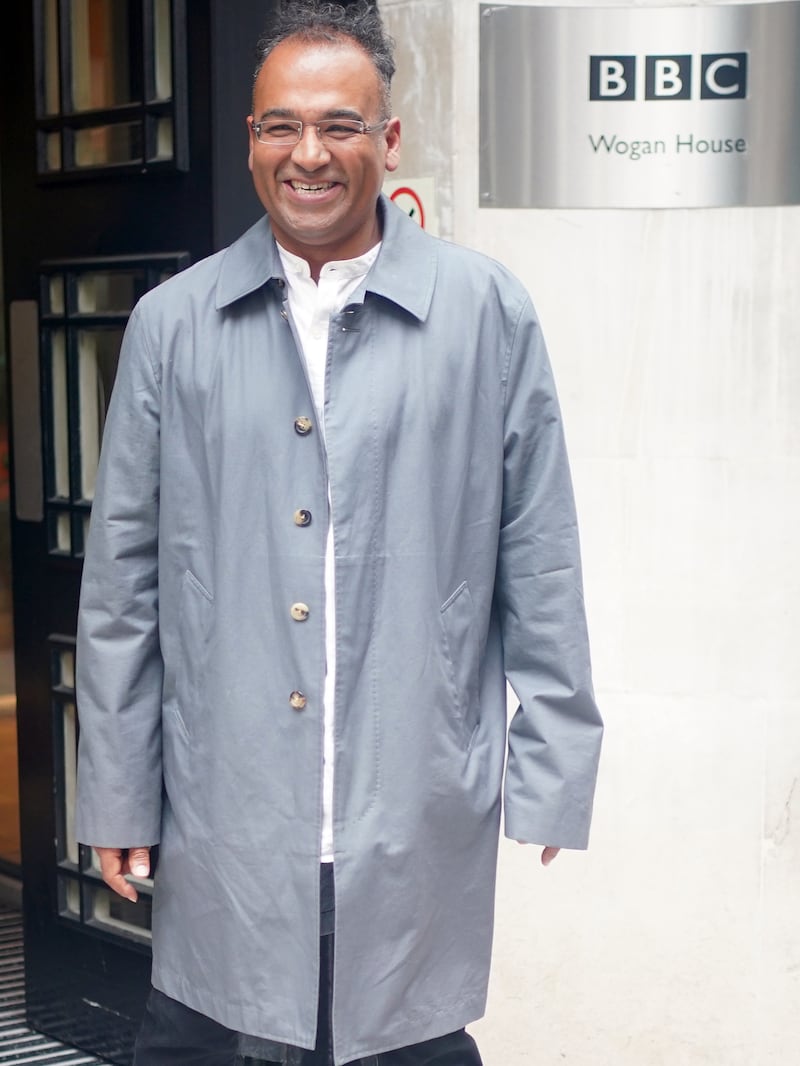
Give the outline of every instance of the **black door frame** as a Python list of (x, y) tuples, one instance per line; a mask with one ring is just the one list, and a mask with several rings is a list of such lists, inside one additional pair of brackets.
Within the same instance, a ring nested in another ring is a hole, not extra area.
[[(238, 0), (234, 10), (222, 0), (192, 0), (186, 6), (185, 38), (174, 42), (186, 63), (188, 112), (187, 169), (115, 174), (106, 172), (56, 181), (37, 177), (36, 79), (34, 57), (34, 2), (9, 5), (0, 37), (0, 171), (6, 335), (12, 364), (15, 346), (25, 360), (42, 346), (44, 335), (41, 280), (45, 264), (176, 253), (194, 262), (229, 242), (261, 214), (246, 166), (246, 127), (255, 41), (277, 0)], [(13, 470), (26, 471), (23, 451), (45, 452), (40, 428), (46, 425), (43, 408), (33, 411), (23, 403), (11, 432), (19, 455), (12, 454), (11, 509), (19, 753), (27, 1013), (30, 1026), (124, 1066), (131, 1061), (132, 1042), (149, 982), (149, 946), (121, 933), (68, 921), (64, 916), (55, 843), (63, 833), (54, 802), (62, 755), (54, 708), (70, 698), (69, 686), (54, 674), (54, 663), (74, 638), (81, 558), (53, 555), (44, 498), (40, 518), (24, 507), (19, 515), (16, 498), (31, 497), (31, 483), (17, 485)], [(12, 336), (11, 323), (31, 322), (31, 314), (39, 315), (33, 336)], [(31, 388), (11, 372), (8, 383), (14, 411), (15, 389)]]

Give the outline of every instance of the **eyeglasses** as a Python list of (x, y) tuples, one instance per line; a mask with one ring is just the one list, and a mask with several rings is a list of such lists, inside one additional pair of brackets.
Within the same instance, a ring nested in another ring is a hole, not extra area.
[(322, 144), (327, 146), (347, 142), (358, 136), (379, 131), (385, 128), (389, 120), (387, 119), (370, 126), (361, 121), (338, 118), (330, 118), (311, 123), (305, 123), (299, 120), (281, 119), (272, 119), (259, 122), (252, 122), (251, 126), (258, 142), (262, 144), (286, 148), (292, 147), (301, 141), (305, 127), (313, 125)]

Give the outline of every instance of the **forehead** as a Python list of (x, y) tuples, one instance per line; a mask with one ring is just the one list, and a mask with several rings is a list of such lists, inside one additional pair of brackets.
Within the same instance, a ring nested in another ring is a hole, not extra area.
[(254, 102), (256, 111), (261, 112), (273, 108), (322, 111), (334, 108), (349, 108), (364, 111), (379, 104), (381, 89), (380, 77), (370, 57), (359, 45), (345, 38), (335, 42), (308, 41), (297, 38), (290, 38), (277, 45), (264, 62), (254, 86)]

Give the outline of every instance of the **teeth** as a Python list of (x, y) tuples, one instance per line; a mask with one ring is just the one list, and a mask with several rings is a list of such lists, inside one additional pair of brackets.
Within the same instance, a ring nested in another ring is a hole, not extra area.
[(298, 182), (300, 181), (292, 181), (291, 183), (294, 188), (299, 191), (307, 191), (311, 192), (320, 191), (324, 191), (332, 187), (332, 183), (314, 184), (314, 185)]

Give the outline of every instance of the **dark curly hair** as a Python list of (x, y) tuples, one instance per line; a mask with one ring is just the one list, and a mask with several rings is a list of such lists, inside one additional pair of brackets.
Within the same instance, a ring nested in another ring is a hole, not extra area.
[(347, 4), (317, 0), (285, 0), (277, 17), (271, 24), (270, 28), (258, 42), (256, 50), (257, 60), (254, 76), (255, 81), (268, 55), (284, 40), (294, 37), (311, 42), (337, 42), (344, 38), (350, 39), (362, 49), (372, 61), (381, 80), (383, 119), (391, 116), (391, 83), (395, 70), (393, 55), (394, 42), (385, 32), (380, 15), (371, 0), (360, 0)]

